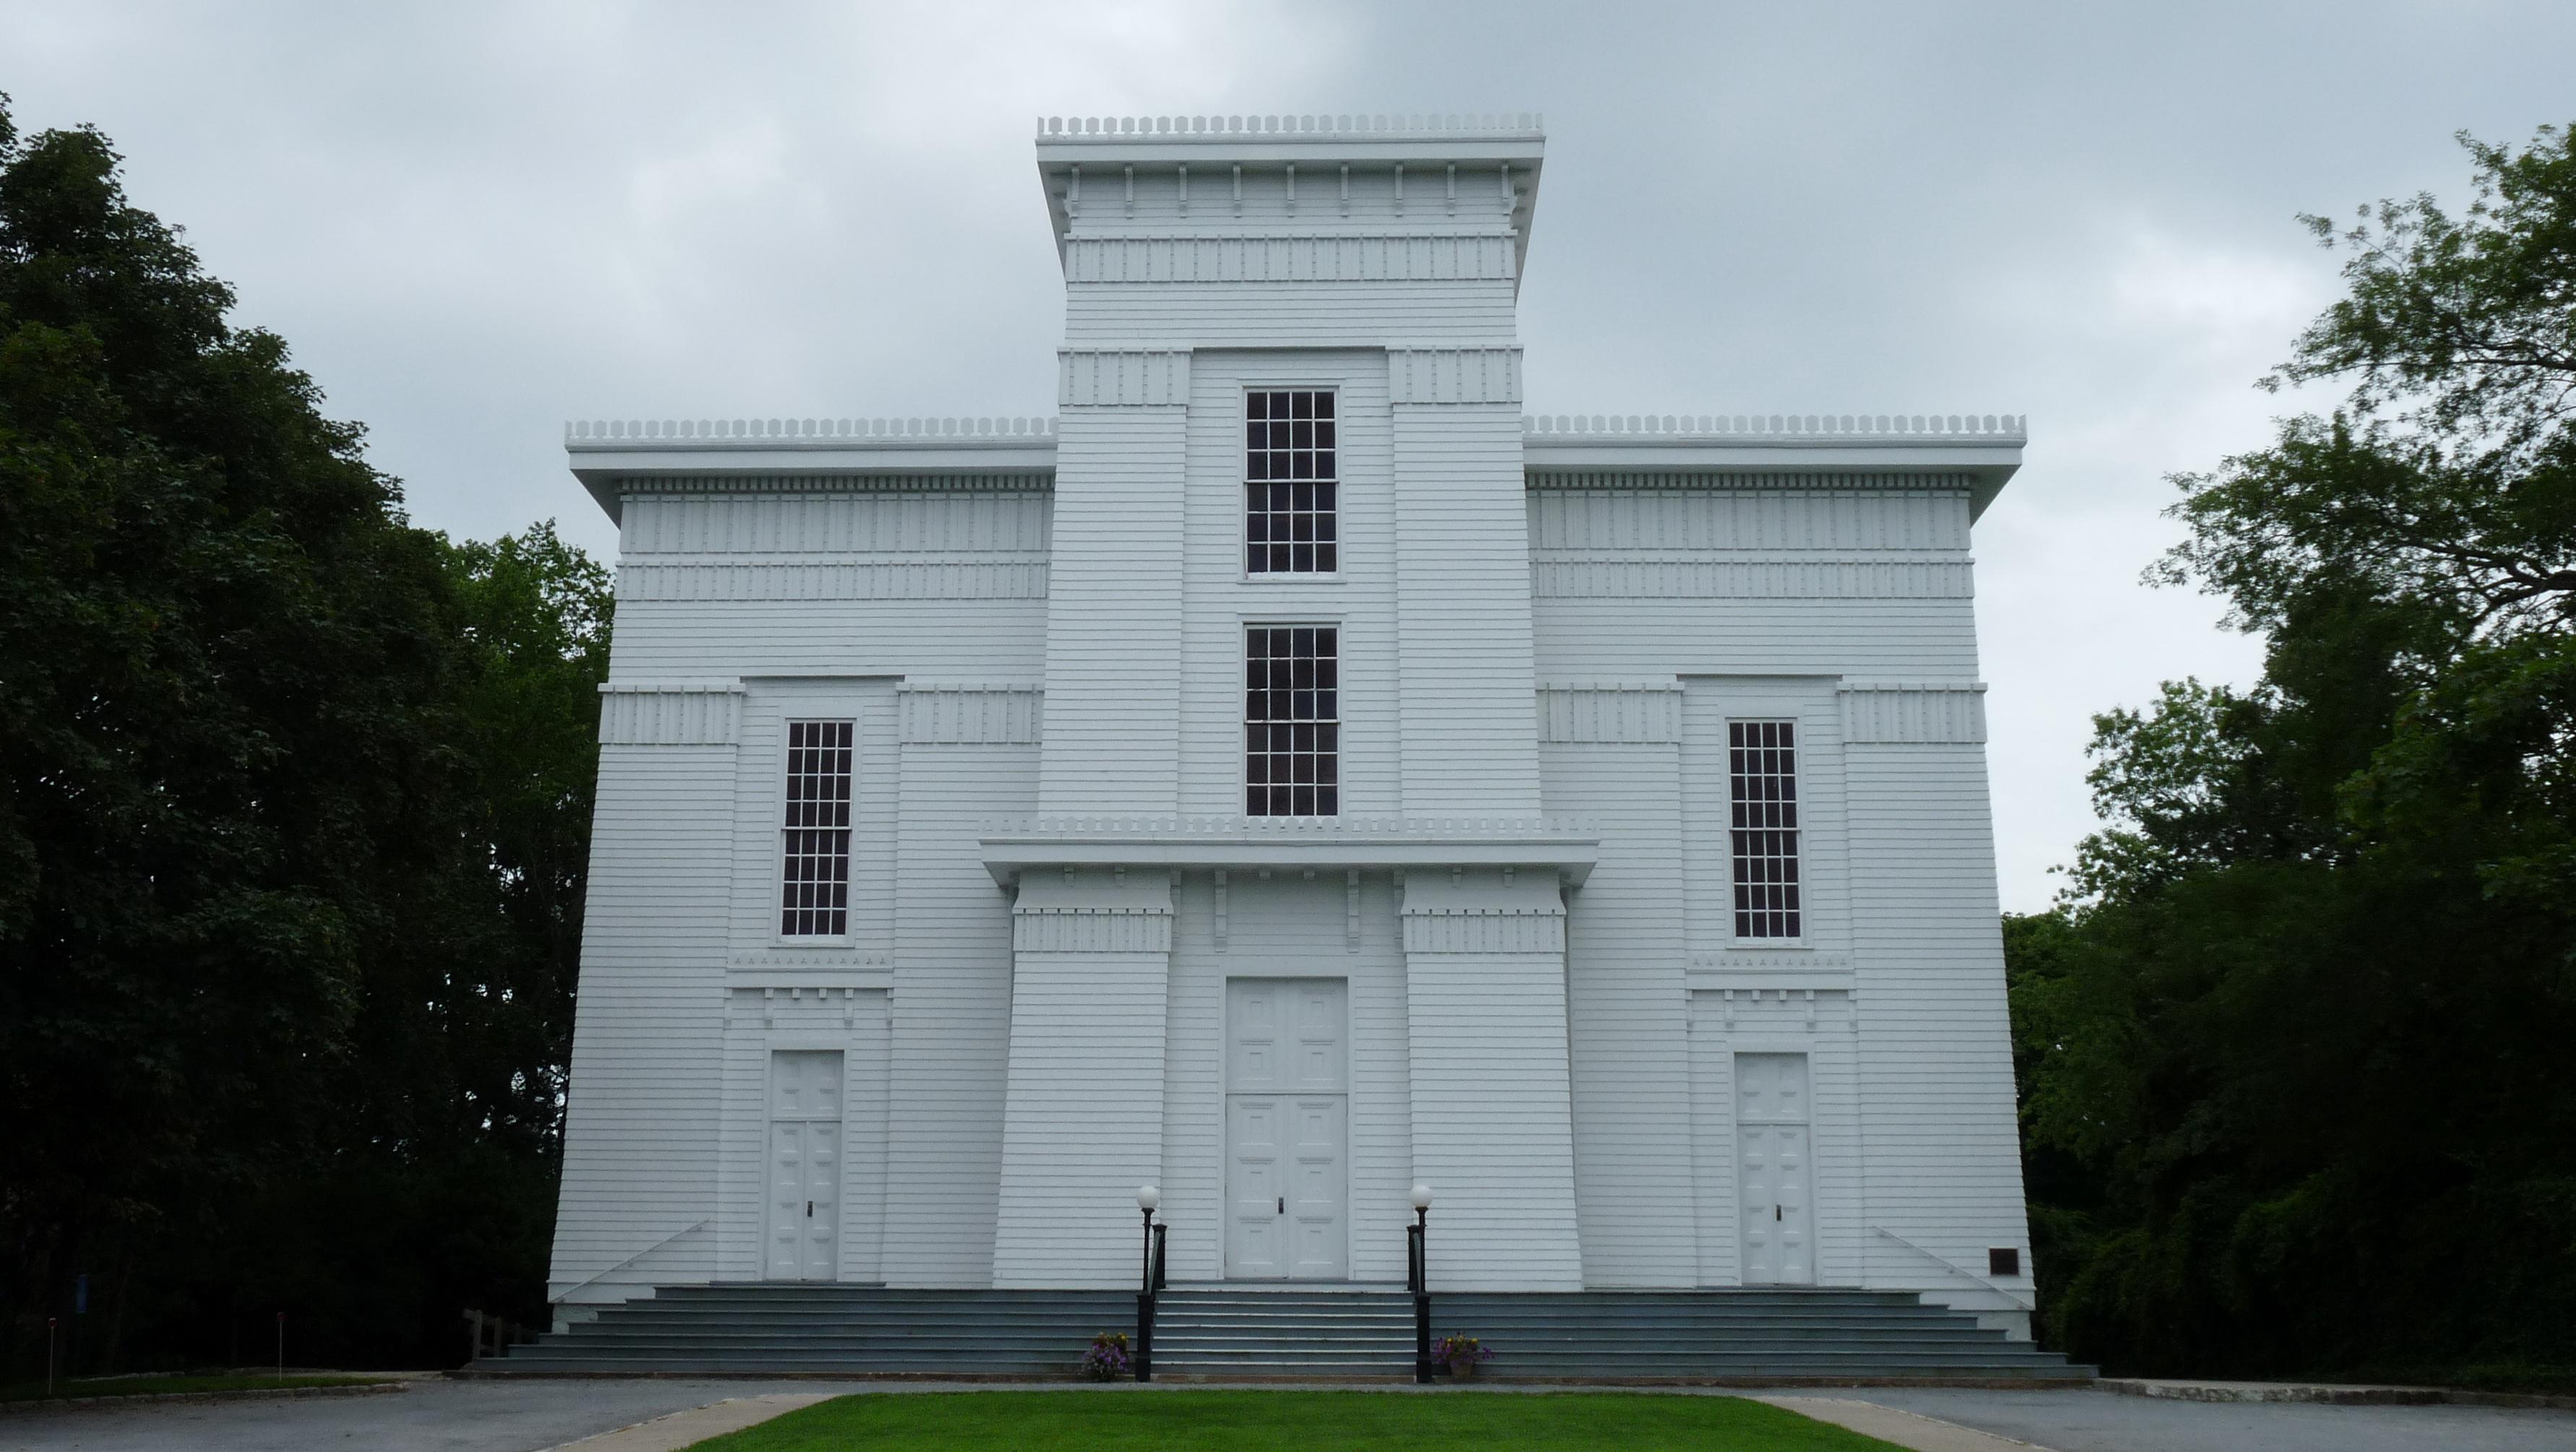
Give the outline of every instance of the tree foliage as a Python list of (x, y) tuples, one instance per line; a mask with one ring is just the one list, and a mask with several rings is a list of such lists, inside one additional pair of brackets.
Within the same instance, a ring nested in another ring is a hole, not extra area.
[(2108, 828), (2084, 842), (2060, 908), (2006, 925), (2044, 1314), (2051, 1334), (2074, 1353), (2140, 1372), (2432, 1374), (2524, 1383), (2576, 1380), (2576, 990), (2576, 338), (2576, 165), (2568, 133), (2546, 127), (2522, 150), (2463, 140), (2477, 173), (2477, 201), (2456, 220), (2428, 197), (2370, 207), (2347, 232), (2308, 219), (2326, 245), (2347, 249), (2347, 295), (2303, 333), (2273, 381), (2348, 383), (2340, 411), (2284, 420), (2271, 446), (2177, 480), (2188, 537), (2154, 574), (2218, 593), (2267, 645), (2263, 678), (2247, 691), (2170, 683), (2151, 707), (2098, 716), (2091, 784)]
[(309, 1354), (416, 1361), (449, 1347), (458, 1309), (540, 1299), (589, 815), (591, 735), (609, 617), (605, 576), (545, 527), (494, 544), (456, 546), (405, 521), (396, 484), (365, 462), (361, 429), (325, 418), (319, 391), (274, 335), (227, 321), (233, 300), (172, 229), (125, 198), (113, 149), (89, 128), (18, 138), (0, 97), (0, 1087), (0, 1231), (20, 1353), (83, 1273), (93, 1284), (83, 1357), (92, 1363), (222, 1354), (241, 1319), (289, 1309)]

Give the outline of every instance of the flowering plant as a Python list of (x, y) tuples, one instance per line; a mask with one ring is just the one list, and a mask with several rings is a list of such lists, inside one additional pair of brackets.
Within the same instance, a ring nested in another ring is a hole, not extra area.
[(1129, 1336), (1121, 1332), (1104, 1332), (1096, 1335), (1081, 1360), (1080, 1366), (1084, 1375), (1095, 1381), (1112, 1381), (1128, 1375), (1133, 1369)]
[(1452, 1335), (1439, 1338), (1432, 1344), (1432, 1359), (1456, 1372), (1462, 1365), (1473, 1366), (1491, 1359), (1494, 1353), (1482, 1345), (1480, 1339), (1472, 1336)]

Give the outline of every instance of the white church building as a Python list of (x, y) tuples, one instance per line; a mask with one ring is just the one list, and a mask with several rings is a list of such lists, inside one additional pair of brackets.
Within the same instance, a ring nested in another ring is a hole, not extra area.
[(1549, 415), (1524, 399), (1516, 311), (1544, 164), (1534, 116), (1170, 118), (1041, 122), (1035, 160), (1067, 300), (1051, 418), (588, 421), (567, 429), (571, 470), (621, 529), (617, 602), (550, 1296), (569, 1319), (664, 1288), (786, 1281), (935, 1289), (1136, 1290), (1140, 1185), (1158, 1186), (1173, 1284), (1401, 1286), (1413, 1185), (1428, 1185), (1435, 1277), (1444, 1291), (1508, 1293), (1813, 1285), (1917, 1293), (2027, 1335), (2028, 1268), (1973, 607), (1971, 526), (2021, 461), (2023, 421), (1990, 415)]

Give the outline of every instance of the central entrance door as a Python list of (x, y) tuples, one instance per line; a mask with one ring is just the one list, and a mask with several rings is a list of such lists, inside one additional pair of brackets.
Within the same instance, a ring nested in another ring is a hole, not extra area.
[(1742, 1220), (1742, 1280), (1747, 1284), (1806, 1284), (1815, 1282), (1808, 1056), (1802, 1053), (1737, 1053), (1734, 1060), (1737, 1107), (1738, 1162)]
[(770, 1063), (769, 1200), (764, 1276), (772, 1280), (833, 1280), (837, 1278), (844, 1058), (842, 1051), (773, 1050)]
[(1346, 981), (1339, 979), (1231, 979), (1228, 983), (1226, 1276), (1238, 1279), (1347, 1279), (1346, 1187), (1348, 1104), (1346, 1054)]

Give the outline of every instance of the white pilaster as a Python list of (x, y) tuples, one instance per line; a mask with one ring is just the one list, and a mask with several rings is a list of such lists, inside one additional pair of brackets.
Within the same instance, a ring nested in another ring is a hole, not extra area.
[(1025, 873), (1013, 911), (1014, 957), (1011, 1026), (993, 1282), (1000, 1287), (1132, 1287), (1138, 1263), (1136, 1188), (1161, 1179), (1166, 1018), (1173, 904), (1168, 874), (1094, 869)]

